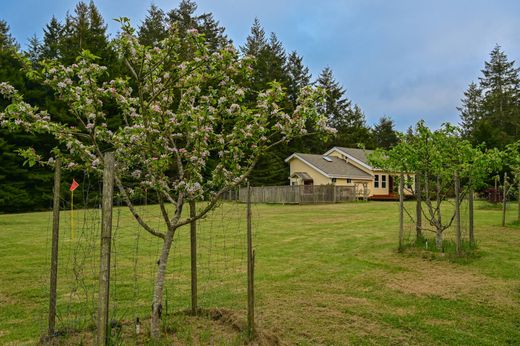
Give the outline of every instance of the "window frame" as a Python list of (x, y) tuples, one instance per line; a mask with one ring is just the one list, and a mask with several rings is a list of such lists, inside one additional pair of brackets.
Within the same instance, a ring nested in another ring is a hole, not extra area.
[(374, 188), (379, 188), (379, 174), (375, 174), (374, 177)]

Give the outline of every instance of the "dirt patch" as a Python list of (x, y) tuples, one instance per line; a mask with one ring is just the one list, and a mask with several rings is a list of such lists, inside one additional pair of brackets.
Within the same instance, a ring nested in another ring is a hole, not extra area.
[(451, 299), (468, 298), (479, 302), (490, 303), (494, 305), (506, 306), (517, 305), (520, 303), (515, 296), (515, 291), (520, 287), (520, 283), (516, 282), (506, 282), (502, 280), (486, 276), (472, 271), (466, 267), (435, 262), (427, 261), (412, 261), (413, 269), (407, 268), (408, 271), (390, 274), (385, 272), (381, 272), (377, 273), (378, 279), (382, 280), (388, 288), (408, 294), (420, 296), (435, 296), (447, 299)]
[[(274, 334), (256, 327), (255, 332), (255, 338), (249, 342), (247, 338), (247, 323), (243, 318), (243, 314), (238, 314), (233, 311), (224, 309), (199, 309), (197, 316), (192, 316), (187, 312), (181, 312), (167, 317), (163, 323), (165, 332), (162, 341), (167, 344), (184, 345), (206, 345), (210, 344), (263, 346), (274, 345), (283, 345), (279, 338)], [(127, 344), (146, 345), (150, 342), (149, 319), (140, 322), (140, 333), (136, 334), (136, 325), (134, 321), (112, 321), (111, 341), (115, 344)], [(69, 330), (59, 332), (57, 337), (51, 339), (42, 338), (39, 344), (48, 346), (76, 344), (87, 345), (96, 345), (95, 330), (87, 330), (79, 331)]]

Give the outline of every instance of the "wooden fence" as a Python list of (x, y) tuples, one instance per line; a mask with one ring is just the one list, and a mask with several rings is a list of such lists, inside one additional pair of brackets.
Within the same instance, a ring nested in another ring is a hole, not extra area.
[[(275, 186), (251, 187), (251, 203), (269, 203), (292, 204), (307, 204), (330, 203), (353, 201), (361, 198), (365, 200), (368, 198), (368, 189), (364, 189), (357, 191), (356, 187), (352, 186), (316, 185), (301, 185), (297, 186)], [(247, 188), (241, 188), (237, 190), (227, 192), (223, 197), (224, 200), (228, 200), (246, 202), (247, 196)]]

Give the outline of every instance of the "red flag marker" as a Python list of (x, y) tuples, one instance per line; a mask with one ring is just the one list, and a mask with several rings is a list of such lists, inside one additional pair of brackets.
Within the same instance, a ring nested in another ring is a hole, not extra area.
[(74, 178), (73, 181), (69, 189), (72, 193), (78, 186), (79, 188), (79, 185), (75, 180)]

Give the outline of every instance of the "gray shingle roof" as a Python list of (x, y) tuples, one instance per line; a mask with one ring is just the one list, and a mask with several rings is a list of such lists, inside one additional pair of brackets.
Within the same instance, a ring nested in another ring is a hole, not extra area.
[(370, 165), (368, 161), (368, 159), (367, 155), (373, 152), (373, 150), (368, 150), (356, 148), (336, 147), (334, 147), (341, 151), (368, 165)]
[(364, 171), (349, 163), (340, 158), (331, 156), (327, 156), (331, 161), (324, 160), (324, 155), (306, 154), (302, 154), (298, 153), (294, 155), (299, 157), (303, 160), (327, 174), (333, 177), (361, 178), (370, 179), (373, 177)]

